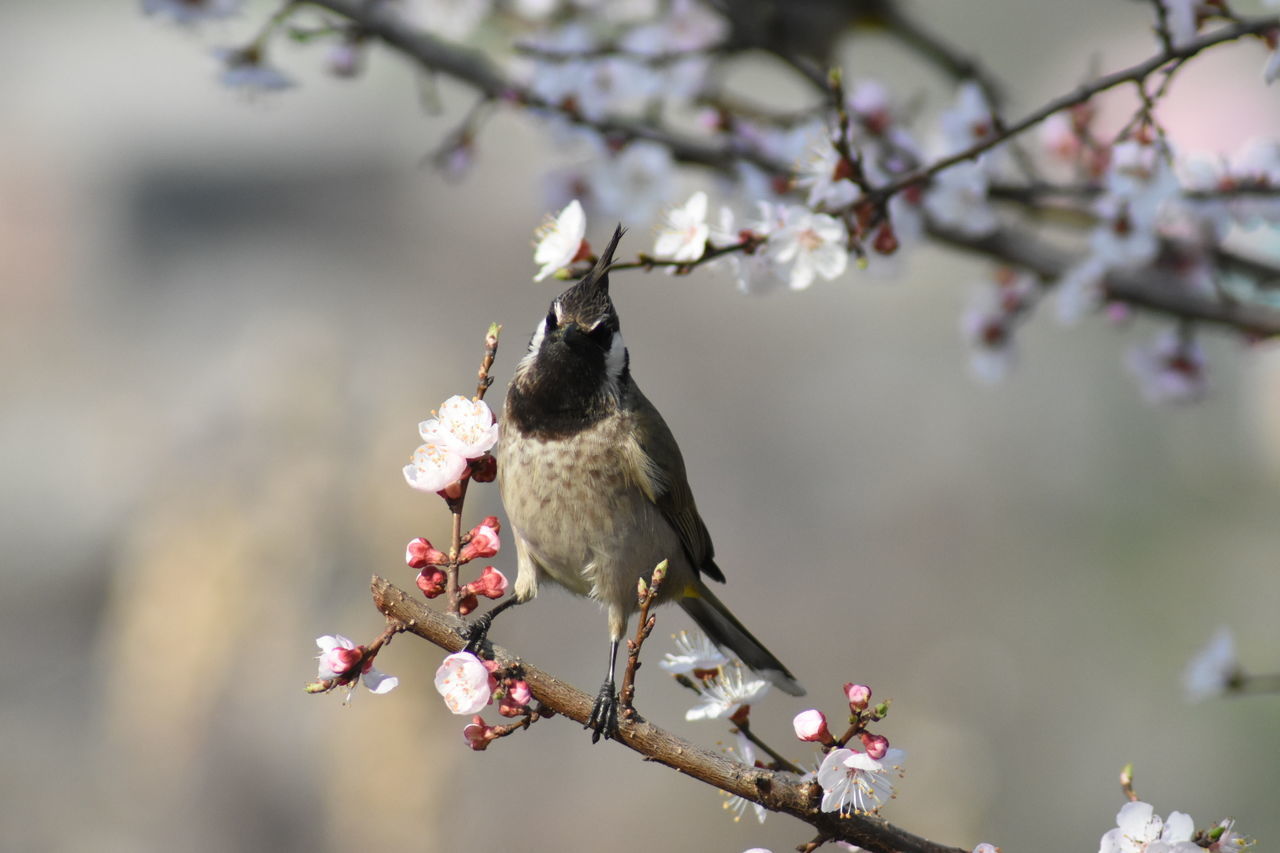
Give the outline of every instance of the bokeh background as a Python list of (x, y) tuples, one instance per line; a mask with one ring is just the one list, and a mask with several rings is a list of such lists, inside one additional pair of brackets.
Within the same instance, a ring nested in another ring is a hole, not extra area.
[[(409, 491), (399, 474), (431, 406), (470, 387), (488, 322), (505, 323), (494, 403), (555, 287), (531, 284), (530, 233), (548, 210), (542, 175), (559, 156), (532, 122), (504, 113), (487, 128), (473, 174), (454, 184), (418, 163), (470, 103), (462, 89), (440, 85), (441, 115), (423, 109), (421, 78), (397, 57), (379, 50), (356, 82), (325, 77), (322, 50), (284, 45), (275, 57), (303, 86), (252, 102), (217, 86), (210, 45), (237, 43), (263, 12), (194, 33), (142, 18), (135, 3), (9, 1), (0, 12), (0, 290), (1, 642), (6, 663), (0, 695), (0, 848), (13, 851), (694, 850), (788, 849), (809, 836), (789, 817), (733, 823), (715, 792), (556, 720), (474, 755), (430, 686), (441, 652), (413, 639), (397, 640), (378, 661), (402, 683), (388, 696), (308, 697), (316, 635), (338, 631), (367, 642), (382, 628), (366, 591), (373, 572), (413, 587), (401, 555), (412, 536), (445, 537), (448, 520), (437, 500)], [(1247, 668), (1279, 669), (1280, 357), (1210, 335), (1213, 393), (1204, 405), (1171, 411), (1145, 407), (1121, 366), (1125, 349), (1156, 326), (1059, 328), (1047, 311), (1025, 330), (1021, 369), (997, 391), (969, 382), (956, 317), (984, 264), (928, 249), (894, 282), (851, 275), (804, 293), (747, 299), (719, 274), (619, 276), (614, 288), (638, 378), (673, 426), (730, 582), (723, 596), (810, 687), (809, 701), (774, 695), (755, 710), (756, 727), (800, 761), (812, 757), (789, 737), (791, 715), (812, 704), (838, 716), (843, 681), (865, 681), (895, 705), (883, 732), (909, 753), (907, 775), (885, 816), (920, 834), (965, 847), (986, 839), (1010, 850), (1092, 851), (1123, 801), (1115, 776), (1126, 761), (1137, 763), (1139, 792), (1161, 811), (1186, 810), (1202, 825), (1230, 814), (1265, 846), (1280, 836), (1277, 697), (1187, 704), (1178, 681), (1183, 664), (1220, 624), (1233, 624)], [(1014, 112), (1151, 49), (1146, 3), (917, 3), (927, 18), (1016, 84)], [(1220, 49), (1182, 79), (1164, 115), (1180, 145), (1224, 152), (1280, 123), (1275, 92), (1260, 86), (1261, 47)], [(500, 621), (493, 638), (584, 688), (595, 688), (604, 649), (604, 618), (592, 604), (553, 593)], [(848, 68), (940, 105), (946, 85), (873, 36), (848, 45)], [(643, 713), (702, 744), (729, 743), (726, 724), (683, 722), (689, 697), (651, 665), (639, 684)], [(473, 490), (472, 517), (500, 511), (495, 488)], [(675, 611), (661, 615), (653, 655), (686, 620)], [(589, 235), (601, 240), (613, 223), (592, 220)], [(643, 224), (628, 249), (648, 246)]]

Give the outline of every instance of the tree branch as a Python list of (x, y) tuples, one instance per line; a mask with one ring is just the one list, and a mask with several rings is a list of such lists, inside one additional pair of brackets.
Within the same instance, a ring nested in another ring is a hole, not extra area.
[[(961, 853), (965, 851), (920, 838), (875, 816), (843, 816), (818, 810), (821, 791), (816, 782), (802, 781), (794, 774), (750, 767), (670, 734), (637, 715), (633, 720), (621, 720), (617, 741), (645, 757), (727, 792), (760, 804), (773, 811), (787, 813), (809, 824), (827, 837), (842, 839), (876, 853)], [(374, 602), (394, 628), (403, 628), (450, 652), (460, 651), (465, 644), (462, 620), (432, 610), (382, 577), (374, 576), (370, 585)], [(534, 698), (556, 713), (584, 724), (590, 715), (593, 698), (498, 646), (493, 646), (494, 658), (504, 667), (518, 662)]]
[(1217, 30), (1178, 48), (1165, 50), (1143, 62), (1108, 74), (1080, 86), (1073, 91), (1050, 101), (1027, 116), (966, 149), (909, 172), (877, 189), (877, 196), (881, 201), (914, 184), (921, 184), (933, 175), (961, 162), (972, 159), (1032, 127), (1057, 112), (1085, 102), (1098, 94), (1125, 83), (1141, 84), (1147, 77), (1172, 61), (1184, 61), (1210, 47), (1280, 27), (1280, 15), (1245, 20)]

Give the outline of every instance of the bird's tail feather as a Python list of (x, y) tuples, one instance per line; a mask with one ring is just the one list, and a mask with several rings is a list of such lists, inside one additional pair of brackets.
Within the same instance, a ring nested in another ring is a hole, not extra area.
[(756, 639), (712, 592), (702, 583), (689, 586), (678, 600), (680, 605), (717, 646), (732, 652), (750, 669), (765, 677), (780, 689), (794, 696), (804, 695), (805, 691), (783, 664)]

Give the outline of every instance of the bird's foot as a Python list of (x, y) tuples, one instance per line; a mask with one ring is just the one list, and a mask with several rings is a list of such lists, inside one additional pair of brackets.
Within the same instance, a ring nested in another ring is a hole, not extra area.
[(462, 651), (477, 656), (485, 644), (488, 632), (493, 622), (493, 611), (476, 618), (466, 629), (466, 643)]
[(584, 728), (593, 730), (592, 743), (598, 742), (602, 736), (606, 739), (616, 739), (618, 731), (618, 713), (619, 705), (613, 683), (610, 679), (602, 685), (593, 707), (591, 715)]

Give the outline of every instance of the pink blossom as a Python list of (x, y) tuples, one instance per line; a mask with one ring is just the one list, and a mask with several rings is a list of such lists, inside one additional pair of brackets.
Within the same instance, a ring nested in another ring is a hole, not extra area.
[(455, 451), (452, 447), (437, 439), (432, 439), (423, 444), (414, 452), (411, 463), (403, 468), (406, 481), (412, 488), (427, 492), (441, 492), (459, 481), (466, 472), (468, 467), (467, 459)]
[(520, 716), (527, 713), (529, 704), (532, 700), (532, 695), (528, 685), (524, 680), (515, 680), (507, 689), (499, 704), (499, 713), (505, 717)]
[(398, 678), (387, 675), (373, 667), (373, 657), (364, 658), (368, 650), (363, 646), (359, 646), (349, 639), (341, 635), (324, 635), (315, 640), (321, 652), (317, 657), (318, 663), (318, 678), (327, 681), (334, 681), (339, 684), (353, 687), (357, 678), (374, 694), (384, 694), (398, 686)]
[(540, 265), (540, 269), (534, 280), (539, 281), (573, 263), (582, 253), (586, 223), (583, 209), (578, 199), (574, 199), (553, 219), (549, 219), (537, 232), (534, 262)]
[(820, 710), (810, 709), (798, 713), (793, 720), (793, 728), (798, 739), (807, 742), (830, 743), (834, 740), (828, 728), (826, 719)]
[(463, 733), (464, 739), (471, 749), (483, 752), (494, 738), (492, 728), (488, 726), (480, 716), (475, 715), (471, 723), (464, 727)]
[(453, 714), (468, 715), (477, 713), (490, 703), (491, 695), (489, 671), (480, 659), (468, 652), (459, 652), (447, 656), (436, 673), (434, 683), (437, 690), (443, 697), (446, 705)]
[(859, 712), (867, 708), (872, 694), (871, 688), (865, 685), (853, 683), (846, 683), (843, 689), (851, 708), (855, 712)]
[(468, 460), (478, 458), (488, 452), (497, 442), (499, 430), (492, 411), (484, 401), (455, 394), (439, 406), (438, 415), (419, 424), (420, 434), (425, 442), (438, 442), (451, 451)]

